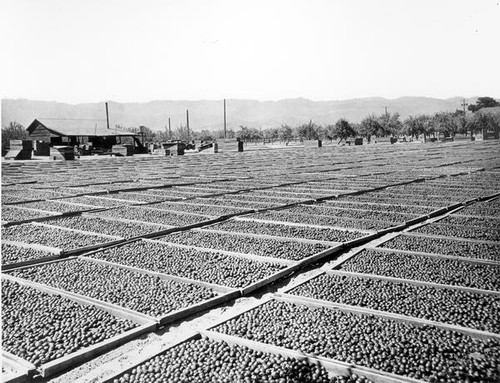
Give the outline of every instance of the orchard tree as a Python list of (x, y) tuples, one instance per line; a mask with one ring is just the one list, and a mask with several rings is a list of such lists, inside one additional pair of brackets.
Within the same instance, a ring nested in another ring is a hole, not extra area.
[(500, 129), (500, 116), (490, 113), (475, 113), (473, 117), (470, 125), (471, 131), (477, 132), (488, 131), (488, 130), (492, 131)]
[(282, 141), (287, 143), (294, 139), (293, 131), (292, 127), (286, 124), (282, 124), (280, 128), (278, 130), (278, 136), (281, 142)]
[(236, 138), (236, 134), (234, 130), (235, 129), (230, 128), (225, 130), (227, 131), (225, 132), (224, 133), (224, 129), (220, 129), (213, 132), (213, 134), (214, 138), (221, 139), (227, 138), (228, 139), (234, 139)]
[(468, 108), (469, 111), (476, 112), (481, 109), (483, 108), (500, 106), (500, 104), (498, 101), (491, 97), (479, 97), (477, 100), (475, 105), (469, 105)]
[(175, 130), (172, 133), (174, 139), (186, 142), (188, 142), (190, 139), (188, 132), (187, 126), (179, 125), (181, 126), (177, 126)]
[(360, 134), (365, 137), (370, 141), (372, 135), (375, 136), (379, 133), (378, 132), (382, 131), (382, 127), (380, 123), (378, 118), (374, 115), (368, 115), (370, 116), (364, 118), (361, 122), (359, 128), (359, 134)]
[(169, 132), (164, 130), (157, 130), (155, 136), (157, 141), (160, 142), (164, 142), (169, 141)]
[(240, 129), (238, 133), (237, 132), (237, 137), (241, 140), (245, 142), (251, 141), (254, 142), (258, 140), (262, 139), (263, 134), (261, 130), (254, 128), (249, 128), (245, 126), (240, 126)]
[(304, 124), (299, 126), (297, 129), (297, 133), (300, 139), (313, 140), (319, 139), (319, 126), (310, 120), (308, 124)]
[(152, 142), (156, 141), (156, 132), (152, 132), (154, 131), (148, 127), (144, 126), (140, 126), (139, 129), (139, 131), (145, 143), (146, 142)]
[(388, 113), (379, 117), (380, 129), (376, 132), (376, 136), (389, 136), (399, 135), (403, 127), (401, 122), (399, 113)]
[(456, 133), (465, 134), (467, 134), (467, 132), (470, 126), (472, 120), (472, 116), (468, 116), (466, 112), (462, 110), (457, 109), (452, 115), (452, 118), (456, 127)]
[(335, 125), (331, 124), (329, 124), (325, 126), (324, 131), (325, 138), (331, 141), (333, 141), (334, 138), (335, 140)]
[(198, 133), (198, 139), (202, 141), (213, 141), (214, 137), (213, 133), (206, 129), (205, 129)]
[(352, 126), (347, 120), (342, 118), (338, 120), (335, 124), (334, 131), (334, 138), (339, 139), (339, 142), (344, 139), (355, 136), (357, 132), (355, 130)]
[(1, 133), (2, 139), (2, 150), (10, 146), (10, 140), (23, 140), (28, 139), (28, 133), (24, 126), (19, 123), (15, 121), (14, 122), (10, 122), (8, 126), (3, 128)]
[(457, 130), (452, 114), (448, 112), (438, 112), (433, 115), (432, 119), (434, 126), (436, 132), (441, 133), (445, 136), (454, 136)]
[(279, 138), (279, 133), (278, 128), (268, 128), (263, 130), (263, 137), (271, 142), (273, 142)]
[(432, 117), (428, 115), (418, 115), (416, 116), (409, 116), (403, 123), (403, 131), (408, 135), (412, 137), (418, 138), (419, 135), (423, 135), (425, 141), (426, 136), (430, 134), (432, 123)]

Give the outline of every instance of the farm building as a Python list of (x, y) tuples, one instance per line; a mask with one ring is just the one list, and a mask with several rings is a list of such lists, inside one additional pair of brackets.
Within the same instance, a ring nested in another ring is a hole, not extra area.
[(62, 119), (45, 118), (41, 119), (36, 119), (29, 125), (27, 129), (31, 140), (47, 142), (52, 146), (61, 145), (73, 146), (79, 144), (85, 144), (91, 142), (94, 147), (110, 148), (120, 142), (122, 138), (128, 137), (133, 139), (140, 147), (141, 145), (138, 139), (139, 135), (131, 132), (115, 129), (108, 129), (106, 120), (94, 119)]

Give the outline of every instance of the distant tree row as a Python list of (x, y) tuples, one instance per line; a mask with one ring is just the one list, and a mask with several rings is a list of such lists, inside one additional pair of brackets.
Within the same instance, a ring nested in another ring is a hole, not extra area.
[(10, 147), (10, 140), (22, 140), (28, 138), (28, 133), (25, 127), (21, 124), (15, 121), (14, 122), (10, 122), (8, 126), (2, 128), (1, 134), (2, 140), (2, 151), (6, 148)]
[[(126, 128), (116, 124), (117, 129), (126, 130), (142, 135), (145, 142), (162, 142), (170, 140), (196, 141), (211, 141), (224, 138), (233, 139), (237, 138), (246, 142), (290, 142), (296, 140), (336, 140), (340, 141), (356, 137), (363, 137), (369, 140), (379, 137), (395, 137), (403, 135), (417, 138), (422, 135), (425, 139), (432, 136), (441, 135), (453, 137), (457, 134), (473, 134), (486, 129), (498, 129), (500, 125), (500, 119), (499, 114), (475, 113), (483, 108), (500, 106), (499, 102), (490, 97), (479, 97), (475, 105), (469, 105), (468, 109), (472, 114), (459, 109), (454, 112), (439, 112), (432, 115), (424, 114), (411, 116), (401, 121), (399, 113), (387, 113), (380, 115), (370, 115), (366, 117), (359, 123), (353, 123), (343, 118), (337, 120), (334, 124), (318, 125), (311, 120), (307, 123), (294, 127), (284, 123), (278, 128), (259, 128), (240, 126), (238, 130), (228, 129), (225, 136), (223, 129), (216, 130), (188, 131), (186, 126), (178, 126), (171, 131), (165, 130), (153, 130), (144, 126), (137, 128)], [(2, 128), (2, 148), (8, 147), (11, 139), (28, 139), (27, 130), (20, 124), (16, 122), (10, 122), (9, 126)]]

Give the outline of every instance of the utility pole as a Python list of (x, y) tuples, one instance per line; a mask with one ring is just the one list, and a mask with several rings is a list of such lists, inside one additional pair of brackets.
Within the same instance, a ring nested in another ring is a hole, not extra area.
[(107, 129), (110, 129), (109, 124), (109, 119), (108, 106), (108, 102), (105, 102), (106, 116), (107, 125)]
[(385, 115), (387, 118), (388, 114), (388, 108), (389, 107), (385, 106)]
[(189, 110), (186, 110), (186, 114), (187, 126), (186, 124), (187, 130), (187, 139), (189, 142)]
[(225, 140), (227, 138), (226, 121), (226, 99), (224, 99), (224, 136)]
[(470, 104), (466, 103), (466, 99), (464, 98), (461, 105), (462, 105), (464, 113), (465, 115), (466, 111), (466, 107)]
[(168, 119), (168, 128), (169, 136), (169, 140), (172, 140), (171, 124), (170, 116)]

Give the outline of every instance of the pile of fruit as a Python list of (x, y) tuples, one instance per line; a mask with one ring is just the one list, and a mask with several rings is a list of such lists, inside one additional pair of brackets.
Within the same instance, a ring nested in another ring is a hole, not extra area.
[(117, 318), (106, 312), (93, 306), (85, 306), (60, 296), (48, 294), (8, 280), (2, 280), (2, 349), (38, 366), (45, 363), (120, 334), (137, 326), (136, 324), (128, 320)]
[(286, 383), (369, 383), (365, 378), (355, 376), (347, 377), (329, 377), (328, 372), (322, 367), (305, 360), (301, 361), (291, 358), (255, 350), (242, 346), (229, 344), (212, 340), (208, 338), (197, 339), (176, 346), (140, 365), (130, 371), (113, 380), (113, 383), (153, 382), (157, 381), (202, 383), (213, 382), (227, 383), (240, 382)]
[(148, 207), (126, 206), (112, 209), (95, 213), (101, 216), (116, 218), (126, 219), (145, 222), (156, 223), (171, 226), (186, 226), (206, 221), (212, 218), (212, 217), (201, 215), (196, 215), (186, 214), (182, 212), (178, 212), (161, 210)]
[(8, 205), (2, 206), (1, 213), (1, 217), (2, 221), (12, 222), (17, 221), (24, 221), (49, 216), (50, 214), (46, 212), (38, 210), (26, 209), (21, 208), (14, 205)]
[(136, 267), (148, 270), (202, 281), (235, 288), (241, 288), (276, 273), (286, 266), (276, 263), (255, 261), (242, 257), (226, 255), (221, 253), (208, 251), (200, 251), (192, 249), (166, 245), (147, 241), (139, 241), (122, 246), (108, 249), (92, 254), (91, 257), (117, 263)]
[(417, 280), (436, 283), (468, 287), (487, 290), (500, 290), (500, 266), (476, 264), (457, 260), (431, 257), (425, 255), (394, 253), (381, 251), (367, 250), (363, 250), (354, 257), (342, 264), (342, 269), (346, 271), (379, 275), (398, 278)]
[(191, 230), (189, 231), (181, 232), (170, 234), (161, 239), (165, 241), (174, 243), (218, 250), (223, 250), (275, 258), (291, 260), (297, 261), (325, 250), (329, 247), (320, 243), (310, 243), (295, 241), (278, 239), (253, 237), (227, 233), (212, 232), (205, 230)]
[(289, 293), (312, 298), (357, 306), (441, 322), (463, 326), (500, 334), (500, 319), (497, 314), (500, 306), (500, 297), (494, 295), (474, 293), (453, 289), (446, 289), (427, 286), (420, 286), (408, 283), (388, 281), (354, 276), (324, 274), (294, 289)]
[(282, 301), (271, 301), (260, 306), (216, 327), (215, 331), (278, 346), (296, 350), (303, 353), (330, 358), (430, 382), (452, 381), (493, 382), (500, 380), (500, 342), (494, 339), (484, 340), (475, 339), (458, 332), (440, 329), (430, 326), (420, 326), (379, 317), (352, 313), (323, 307), (316, 308)]
[(16, 263), (37, 259), (48, 257), (54, 254), (40, 250), (36, 250), (31, 248), (23, 247), (2, 243), (1, 246), (1, 253), (2, 265), (6, 265)]
[(500, 243), (496, 243), (468, 241), (451, 238), (438, 238), (421, 236), (399, 235), (398, 236), (380, 245), (385, 248), (428, 253), (439, 254), (462, 257), (484, 259), (489, 260), (500, 261)]
[(414, 230), (414, 232), (432, 235), (437, 235), (455, 238), (474, 239), (474, 240), (493, 241), (500, 242), (500, 231), (498, 227), (467, 226), (446, 224), (437, 222), (422, 226)]
[(31, 223), (7, 227), (2, 228), (2, 240), (14, 241), (33, 244), (38, 244), (51, 247), (60, 248), (66, 250), (71, 250), (87, 246), (110, 242), (115, 238), (106, 237), (96, 234), (92, 234), (82, 233), (65, 229), (32, 224)]
[(140, 222), (128, 222), (102, 218), (96, 215), (97, 216), (75, 216), (54, 218), (46, 221), (43, 223), (66, 228), (94, 232), (100, 234), (122, 237), (123, 238), (131, 238), (159, 231), (168, 228), (162, 226), (154, 225), (150, 225)]
[(364, 219), (354, 218), (344, 218), (340, 216), (331, 215), (322, 215), (306, 214), (291, 212), (287, 210), (281, 210), (277, 211), (271, 211), (258, 216), (256, 217), (263, 220), (287, 222), (323, 226), (331, 226), (347, 228), (352, 228), (364, 230), (380, 230), (394, 226), (398, 224), (397, 222), (391, 222), (379, 220)]
[(235, 232), (257, 234), (293, 238), (301, 238), (321, 241), (338, 242), (345, 242), (366, 236), (367, 234), (362, 232), (341, 230), (326, 228), (290, 225), (276, 223), (252, 221), (248, 220), (229, 220), (210, 226), (212, 229)]
[(11, 272), (14, 276), (53, 287), (87, 296), (134, 310), (155, 317), (174, 311), (211, 298), (216, 295), (212, 290), (197, 285), (170, 280), (162, 279), (158, 277), (113, 266), (98, 263), (87, 260), (75, 259), (67, 261), (58, 262)]

